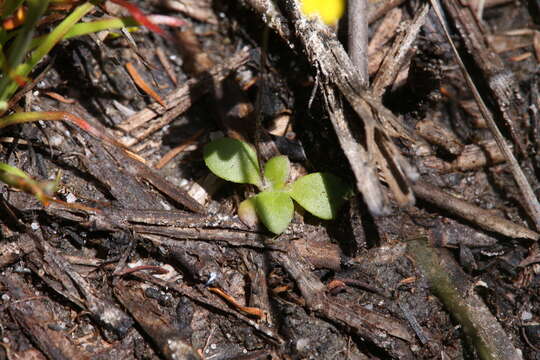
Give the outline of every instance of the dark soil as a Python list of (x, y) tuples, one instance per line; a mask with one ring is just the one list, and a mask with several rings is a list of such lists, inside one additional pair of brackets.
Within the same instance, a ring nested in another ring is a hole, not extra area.
[[(299, 209), (287, 231), (276, 238), (262, 228), (249, 230), (236, 216), (237, 204), (254, 191), (248, 186), (222, 182), (209, 173), (202, 160), (202, 148), (210, 139), (224, 134), (252, 141), (257, 115), (262, 119), (260, 151), (263, 158), (282, 152), (294, 163), (293, 177), (316, 171), (330, 171), (354, 185), (357, 181), (333, 127), (315, 66), (293, 34), (294, 51), (278, 33), (270, 30), (267, 49), (261, 50), (265, 27), (260, 15), (248, 5), (258, 1), (181, 1), (189, 11), (178, 13), (157, 2), (137, 2), (145, 12), (166, 14), (186, 20), (182, 30), (168, 29), (170, 40), (144, 29), (119, 36), (86, 36), (62, 42), (31, 76), (45, 74), (12, 110), (65, 111), (81, 117), (131, 149), (129, 153), (66, 122), (42, 122), (14, 126), (0, 130), (0, 161), (20, 168), (38, 180), (53, 179), (60, 170), (61, 182), (56, 198), (65, 202), (44, 206), (31, 195), (2, 184), (0, 203), (0, 359), (389, 359), (540, 359), (539, 252), (535, 221), (470, 92), (434, 13), (431, 9), (401, 71), (379, 98), (415, 136), (392, 140), (420, 173), (420, 180), (474, 206), (470, 217), (418, 194), (415, 205), (402, 208), (391, 204), (391, 215), (372, 216), (359, 193), (350, 198), (335, 221), (322, 221)], [(479, 26), (486, 49), (471, 52), (458, 15), (447, 8), (452, 35), (473, 78), (520, 163), (533, 190), (538, 191), (539, 106), (538, 77), (540, 49), (538, 2), (487, 1)], [(390, 30), (390, 41), (380, 44), (376, 54), (384, 54), (421, 8), (420, 2), (410, 1), (399, 5), (401, 27)], [(422, 258), (411, 244), (433, 249), (451, 290), (442, 290)], [(124, 67), (129, 61), (168, 105), (166, 110), (138, 88)], [(490, 87), (497, 75), (513, 81), (510, 94), (500, 95)], [(370, 23), (370, 40), (387, 25), (385, 16)], [(166, 153), (183, 143), (187, 147), (162, 166), (158, 166)], [(171, 80), (158, 56), (160, 50), (169, 61), (177, 84)], [(501, 345), (494, 353), (485, 352), (485, 337)], [(362, 124), (351, 106), (344, 104), (348, 120)], [(153, 119), (135, 125), (145, 108)], [(346, 43), (346, 22), (341, 21), (339, 35)], [(488, 227), (485, 213), (501, 226)], [(492, 63), (482, 63), (482, 51), (488, 52)], [(512, 222), (520, 229), (496, 230)], [(174, 90), (184, 87), (190, 90), (181, 97)], [(97, 10), (88, 19), (108, 16)], [(360, 143), (369, 135), (359, 129)]]

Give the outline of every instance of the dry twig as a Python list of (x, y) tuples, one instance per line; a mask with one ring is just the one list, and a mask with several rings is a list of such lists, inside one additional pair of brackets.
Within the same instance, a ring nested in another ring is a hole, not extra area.
[(469, 87), (472, 92), (482, 114), (486, 120), (487, 124), (506, 159), (510, 167), (511, 171), (524, 199), (525, 208), (531, 218), (534, 222), (537, 229), (540, 229), (540, 204), (524, 173), (498, 127), (491, 113), (484, 102), (477, 88), (469, 74), (452, 40), (443, 16), (439, 1), (437, 0), (431, 0), (432, 5), (444, 30), (446, 38), (448, 39), (455, 57)]

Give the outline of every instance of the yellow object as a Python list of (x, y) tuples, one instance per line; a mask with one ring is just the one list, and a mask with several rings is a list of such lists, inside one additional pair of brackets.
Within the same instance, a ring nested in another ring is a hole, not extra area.
[(319, 16), (326, 24), (331, 25), (335, 25), (345, 11), (345, 0), (300, 0), (302, 10), (305, 15), (310, 16)]

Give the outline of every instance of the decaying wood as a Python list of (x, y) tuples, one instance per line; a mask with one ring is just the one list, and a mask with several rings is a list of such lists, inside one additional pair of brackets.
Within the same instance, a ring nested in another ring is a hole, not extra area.
[[(482, 167), (496, 165), (506, 161), (497, 144), (494, 140), (489, 140), (487, 141), (483, 141), (476, 144), (465, 145), (457, 158), (451, 162), (446, 162), (438, 157), (433, 156), (423, 159), (423, 165), (436, 169), (441, 173), (448, 173), (458, 171), (466, 172), (467, 171), (476, 170)], [(451, 136), (446, 139), (453, 143), (453, 137)], [(445, 146), (445, 150), (450, 147)]]
[(375, 96), (381, 96), (384, 91), (388, 86), (392, 85), (399, 72), (406, 63), (409, 62), (414, 52), (413, 43), (416, 39), (427, 16), (430, 7), (428, 4), (424, 4), (419, 11), (417, 11), (414, 18), (408, 23), (401, 24), (403, 30), (396, 37), (391, 49), (387, 52), (386, 56), (381, 65), (374, 80), (371, 88)]
[(450, 154), (454, 155), (458, 155), (462, 153), (464, 146), (463, 144), (453, 131), (434, 120), (430, 120), (426, 119), (417, 123), (415, 127), (419, 135), (425, 139), (430, 143), (440, 146)]
[(162, 48), (157, 48), (156, 50), (156, 54), (159, 60), (165, 71), (174, 85), (176, 86), (178, 85), (176, 75), (169, 60), (166, 56)]
[(457, 2), (445, 1), (444, 4), (450, 17), (455, 24), (456, 28), (464, 42), (465, 47), (479, 69), (485, 83), (490, 91), (491, 98), (497, 105), (498, 113), (510, 131), (515, 149), (522, 157), (527, 155), (527, 137), (525, 133), (523, 116), (525, 112), (524, 100), (519, 86), (511, 69), (505, 66), (499, 55), (487, 46), (485, 31), (475, 17), (470, 7), (463, 7)]
[(175, 321), (168, 315), (159, 310), (159, 306), (156, 302), (143, 295), (143, 290), (139, 285), (122, 281), (118, 283), (114, 289), (115, 295), (134, 318), (139, 325), (157, 346), (160, 352), (166, 359), (173, 360), (179, 359), (194, 360), (202, 359), (198, 352), (187, 342), (191, 339), (186, 339), (175, 327), (173, 323)]
[(539, 234), (523, 226), (518, 225), (501, 217), (494, 215), (490, 212), (451, 195), (428, 183), (423, 181), (418, 181), (414, 186), (414, 190), (418, 197), (424, 200), (434, 204), (441, 208), (449, 211), (489, 231), (493, 231), (512, 238), (517, 238), (537, 240), (540, 238)]
[(178, 11), (184, 13), (189, 16), (200, 21), (207, 22), (211, 24), (217, 24), (218, 20), (216, 15), (213, 10), (211, 5), (211, 1), (189, 0), (161, 0), (161, 1), (165, 7), (171, 10)]
[[(336, 357), (366, 359), (371, 356), (399, 359), (448, 357), (449, 344), (464, 333), (482, 340), (494, 328), (495, 350), (502, 359), (514, 359), (523, 339), (506, 336), (475, 293), (469, 278), (444, 254), (434, 262), (439, 273), (433, 274), (424, 266), (431, 253), (443, 254), (445, 250), (420, 249), (402, 242), (405, 233), (424, 234), (433, 246), (457, 249), (464, 268), (479, 269), (487, 263), (471, 256), (478, 251), (494, 260), (487, 265), (497, 269), (498, 249), (507, 250), (508, 267), (515, 267), (524, 251), (510, 250), (498, 234), (511, 238), (537, 240), (540, 234), (473, 205), (422, 181), (412, 184), (418, 176), (389, 137), (421, 145), (417, 132), (450, 155), (443, 160), (434, 156), (422, 159), (422, 171), (437, 173), (467, 171), (506, 160), (493, 140), (468, 145), (473, 137), (459, 136), (429, 120), (420, 122), (414, 130), (403, 125), (382, 103), (381, 94), (391, 86), (402, 86), (394, 80), (407, 72), (429, 5), (421, 4), (395, 35), (395, 28), (381, 29), (381, 44), (395, 38), (371, 89), (367, 89), (358, 70), (347, 55), (332, 30), (299, 14), (296, 0), (245, 0), (298, 55), (299, 63), (312, 65), (319, 93), (364, 198), (374, 215), (390, 210), (386, 187), (390, 187), (398, 204), (412, 204), (411, 185), (418, 198), (468, 221), (469, 226), (420, 208), (410, 207), (392, 217), (370, 217), (357, 195), (346, 216), (361, 219), (355, 222), (320, 223), (306, 214), (304, 223), (297, 218), (286, 233), (274, 239), (262, 229), (249, 229), (234, 216), (216, 213), (216, 207), (176, 186), (128, 152), (78, 135), (64, 147), (37, 145), (39, 155), (46, 154), (47, 165), (58, 163), (68, 169), (67, 179), (90, 185), (90, 192), (80, 191), (82, 197), (112, 198), (110, 206), (101, 201), (86, 200), (89, 208), (72, 208), (58, 202), (45, 208), (12, 190), (0, 202), (0, 237), (4, 242), (0, 248), (0, 290), (12, 299), (0, 299), (1, 316), (14, 321), (1, 329), (10, 336), (25, 331), (37, 356), (53, 358), (140, 358), (158, 355), (168, 359), (201, 359), (204, 355), (190, 343), (195, 331), (209, 333), (207, 344), (245, 345), (245, 353), (227, 346), (218, 356), (231, 359), (301, 358), (300, 348), (311, 347), (308, 331), (315, 331), (314, 342), (325, 343), (327, 337), (304, 325), (323, 324), (339, 339), (348, 342)], [(194, 32), (184, 40), (184, 67), (194, 78), (168, 95), (165, 109), (154, 103), (119, 125), (126, 134), (124, 144), (135, 144), (177, 117), (205, 93), (211, 95), (212, 111), (219, 116), (236, 116), (243, 123), (238, 134), (252, 125), (254, 110), (244, 89), (229, 91), (223, 79), (249, 59), (250, 54), (244, 49), (217, 66), (204, 53)], [(98, 353), (79, 345), (64, 331), (49, 329), (60, 306), (69, 312), (90, 315), (89, 328), (101, 331), (95, 338), (103, 344)], [(438, 295), (441, 286), (455, 279), (459, 299), (443, 302), (463, 325), (457, 329), (449, 320), (428, 318), (439, 308), (408, 259), (413, 259)], [(228, 324), (215, 324), (219, 334), (213, 338), (214, 329), (193, 329), (190, 324), (205, 325), (194, 316), (201, 313), (239, 325), (238, 332), (227, 330)], [(32, 285), (11, 270), (28, 268), (32, 279), (56, 297), (44, 303), (44, 297), (34, 295)], [(61, 244), (58, 250), (50, 239), (29, 234), (25, 224), (30, 221), (45, 234), (58, 233)], [(26, 170), (36, 167), (32, 158), (26, 162), (19, 149), (1, 161), (19, 164)], [(517, 94), (497, 94), (509, 90), (500, 87), (491, 94), (501, 108), (508, 101), (519, 101)], [(531, 118), (538, 120), (538, 84), (531, 84)], [(374, 19), (404, 0), (379, 0), (371, 8), (381, 6)], [(400, 22), (409, 15), (405, 6), (392, 12), (386, 21)], [(63, 156), (79, 151), (73, 145), (84, 147), (80, 163), (63, 162)], [(535, 246), (520, 265), (526, 267), (540, 260)], [(501, 109), (503, 118), (516, 122), (514, 110)], [(385, 275), (397, 269), (390, 281), (370, 277), (372, 273)], [(301, 312), (307, 321), (299, 327), (291, 312)], [(478, 315), (470, 321), (462, 321), (463, 304), (471, 305), (465, 315)], [(489, 339), (480, 346), (480, 355), (489, 358)], [(476, 41), (484, 41), (479, 19), (474, 35)], [(2, 333), (0, 357), (10, 348)], [(26, 136), (17, 146), (32, 146), (34, 139)], [(221, 128), (233, 137), (235, 128), (222, 122)], [(166, 293), (169, 301), (165, 307), (155, 293)], [(447, 175), (450, 183), (470, 174)], [(17, 213), (8, 212), (7, 201), (16, 203)], [(492, 82), (500, 81), (493, 65), (490, 69)], [(187, 0), (178, 2), (196, 11), (195, 4)], [(486, 329), (474, 330), (473, 322), (486, 324)], [(451, 17), (460, 25), (462, 9)], [(514, 240), (512, 247), (517, 248), (530, 242)], [(356, 242), (360, 255), (346, 248)], [(519, 269), (532, 279), (533, 268)], [(61, 124), (45, 131), (65, 131)], [(29, 351), (10, 354), (25, 359)], [(430, 45), (428, 35), (417, 43)], [(193, 212), (172, 209), (178, 204)], [(227, 9), (238, 4), (217, 4)], [(441, 334), (433, 325), (449, 332)], [(533, 130), (540, 132), (537, 120)], [(91, 233), (88, 238), (77, 231)], [(25, 107), (30, 110), (30, 95)], [(161, 58), (170, 54), (165, 48)], [(231, 342), (247, 333), (246, 338)]]
[[(182, 228), (172, 227), (140, 226), (135, 230), (139, 231), (140, 235), (158, 244), (178, 244), (178, 241), (187, 240), (199, 240), (211, 242), (221, 242), (233, 247), (245, 247), (257, 249), (280, 249), (279, 243), (272, 243), (267, 235), (248, 231), (240, 231), (232, 229), (206, 229)], [(172, 242), (165, 239), (175, 239)]]
[[(282, 344), (286, 341), (270, 327), (263, 323), (258, 323), (250, 318), (232, 309), (223, 303), (218, 297), (207, 290), (205, 292), (202, 287), (194, 288), (180, 285), (159, 279), (155, 277), (143, 274), (137, 274), (135, 277), (157, 285), (161, 287), (175, 291), (199, 304), (233, 316), (252, 327), (260, 333), (268, 337), (269, 339), (277, 344)], [(199, 295), (202, 291), (206, 296)]]
[[(231, 246), (249, 247), (256, 248), (263, 248), (268, 247), (261, 241), (263, 236), (259, 234), (245, 231), (240, 231), (229, 229), (212, 229), (190, 228), (148, 226), (133, 226), (133, 229), (138, 232), (141, 236), (149, 238), (153, 241), (157, 240), (157, 238), (149, 235), (157, 235), (182, 241), (187, 239), (224, 242)], [(159, 243), (165, 243), (162, 241), (156, 241)]]
[(90, 313), (94, 320), (98, 322), (106, 332), (105, 335), (109, 340), (117, 340), (123, 338), (131, 327), (133, 323), (132, 319), (116, 306), (112, 300), (103, 298), (99, 291), (77, 272), (73, 270), (70, 263), (66, 260), (53, 248), (46, 242), (36, 236), (34, 239), (37, 251), (30, 254), (31, 268), (47, 285), (73, 303)]
[(399, 8), (394, 8), (386, 14), (372, 36), (368, 46), (368, 74), (371, 76), (377, 72), (386, 54), (389, 50), (385, 45), (394, 37), (395, 37), (403, 16), (403, 11)]
[(497, 244), (497, 239), (489, 235), (482, 231), (477, 230), (469, 226), (448, 219), (443, 223), (438, 221), (429, 232), (429, 236), (430, 245), (437, 247), (457, 248), (463, 246), (471, 248), (476, 248), (483, 247), (488, 248)]
[(320, 241), (314, 241), (311, 239), (308, 238), (304, 239), (291, 240), (291, 244), (296, 250), (300, 256), (307, 259), (314, 267), (331, 269), (338, 272), (341, 268), (342, 253), (338, 245), (333, 243)]
[(288, 20), (283, 16), (273, 0), (244, 0), (248, 5), (260, 15), (265, 17), (264, 21), (269, 28), (277, 32), (277, 34), (291, 46), (293, 45), (292, 36), (292, 31), (288, 24)]
[(368, 20), (370, 24), (376, 21), (393, 9), (397, 7), (402, 4), (406, 0), (381, 0), (377, 1), (370, 1), (368, 11), (369, 9), (369, 16)]
[(269, 326), (273, 326), (276, 322), (276, 315), (273, 311), (269, 292), (267, 275), (269, 271), (269, 265), (265, 254), (246, 249), (241, 249), (240, 252), (242, 254), (245, 266), (248, 268), (248, 273), (250, 281), (250, 286), (251, 292), (249, 297), (250, 301), (248, 306), (260, 309), (263, 314), (263, 318)]
[(50, 215), (78, 223), (82, 226), (95, 231), (130, 231), (134, 230), (140, 235), (158, 244), (179, 246), (182, 241), (187, 239), (214, 242), (221, 242), (230, 246), (241, 247), (277, 249), (281, 248), (280, 243), (271, 240), (270, 236), (262, 233), (249, 230), (237, 218), (233, 218), (219, 214), (213, 215), (199, 215), (181, 211), (149, 210), (136, 210), (116, 208), (108, 208), (83, 211), (85, 210), (67, 208), (59, 204), (53, 204), (45, 209)]
[[(158, 197), (136, 179), (132, 171), (131, 174), (123, 159), (127, 158), (122, 151), (112, 147), (106, 147), (100, 142), (93, 139), (88, 139), (87, 143), (88, 151), (92, 153), (93, 157), (81, 157), (80, 160), (87, 171), (105, 187), (116, 200), (120, 206), (128, 206), (132, 203), (134, 207), (144, 209), (159, 209), (163, 206), (160, 202)], [(136, 162), (133, 160), (126, 160), (132, 162)]]
[[(149, 225), (194, 228), (224, 228), (242, 230), (249, 230), (238, 218), (231, 216), (219, 214), (209, 214), (205, 215), (192, 213), (180, 210), (162, 210), (152, 209), (148, 210), (140, 209), (111, 208), (102, 209), (104, 216), (101, 221), (107, 221), (119, 227), (126, 226), (126, 230), (129, 224), (145, 224)], [(97, 212), (94, 216), (100, 216)]]
[(415, 332), (417, 337), (423, 345), (427, 344), (432, 340), (428, 336), (426, 332), (420, 325), (415, 317), (404, 303), (398, 300), (397, 302), (399, 307), (402, 311), (410, 326)]
[(365, 148), (361, 146), (355, 138), (350, 128), (350, 125), (345, 120), (345, 115), (343, 107), (337, 93), (330, 85), (323, 84), (326, 105), (329, 116), (332, 120), (332, 124), (335, 130), (345, 154), (349, 160), (352, 170), (357, 180), (357, 187), (363, 195), (364, 200), (370, 207), (371, 211), (379, 214), (388, 212), (388, 205), (381, 186), (378, 180), (376, 172), (371, 163), (370, 158)]
[[(477, 88), (469, 74), (452, 40), (442, 14), (442, 10), (438, 0), (430, 0), (436, 12), (459, 66), (484, 118), (498, 145), (505, 157), (524, 200), (525, 209), (534, 222), (537, 229), (540, 229), (540, 204), (529, 182), (498, 127), (491, 113), (484, 102)], [(503, 111), (510, 107), (513, 108), (518, 104), (519, 97), (511, 95), (516, 94), (512, 88), (508, 88), (505, 79), (510, 82), (512, 77), (511, 73), (507, 71), (503, 72), (501, 68), (496, 66), (501, 64), (501, 61), (494, 52), (489, 52), (481, 45), (482, 41), (478, 38), (474, 46), (470, 47), (469, 51), (473, 52), (478, 51), (485, 55), (477, 59), (477, 63), (483, 66), (490, 76), (488, 81), (499, 103), (500, 110), (503, 114), (510, 127), (515, 119), (510, 114)], [(516, 146), (521, 143), (518, 135), (513, 135)], [(489, 62), (491, 58), (494, 62), (494, 68), (484, 63)], [(467, 44), (470, 40), (466, 37), (465, 41)], [(466, 16), (466, 12), (463, 12), (463, 16)], [(471, 27), (473, 31), (478, 29)], [(500, 70), (494, 73), (493, 70)], [(453, 4), (453, 1), (447, 4)]]
[[(103, 185), (110, 191), (118, 202), (127, 206), (131, 203), (142, 209), (163, 209), (164, 205), (163, 199), (141, 184), (141, 179), (147, 182), (176, 202), (195, 212), (203, 213), (207, 210), (189, 195), (187, 191), (173, 184), (156, 171), (143, 163), (139, 157), (119, 146), (111, 145), (87, 135), (85, 144), (94, 156), (80, 156), (79, 159), (87, 170)], [(67, 147), (67, 143), (62, 143), (61, 147)]]
[[(232, 71), (248, 61), (250, 55), (249, 52), (244, 50), (229, 59), (222, 64), (218, 65), (207, 74), (199, 78), (188, 80), (186, 84), (181, 86), (165, 97), (164, 98), (166, 106), (165, 110), (160, 104), (153, 104), (131, 116), (120, 124), (117, 127), (131, 136), (121, 141), (125, 146), (131, 146), (135, 144), (174, 120), (180, 115), (190, 108), (194, 101), (206, 93), (212, 90), (215, 83), (219, 83), (229, 75)], [(145, 126), (150, 120), (154, 120), (151, 125)]]
[(10, 265), (15, 263), (35, 249), (33, 240), (27, 237), (21, 239), (17, 239), (17, 241), (4, 241), (0, 246), (0, 268)]
[(12, 300), (7, 304), (7, 308), (11, 316), (22, 329), (22, 333), (26, 336), (36, 345), (38, 349), (50, 359), (67, 360), (76, 358), (84, 360), (91, 359), (90, 354), (86, 352), (82, 346), (78, 346), (73, 342), (69, 340), (65, 333), (52, 329), (50, 325), (56, 321), (54, 312), (46, 305), (46, 299), (43, 297), (36, 297), (25, 282), (21, 276), (15, 273), (10, 273), (0, 277), (0, 281), (6, 289)]
[[(123, 150), (110, 146), (104, 145), (107, 151), (117, 164), (119, 169), (121, 169), (127, 174), (135, 179), (143, 179), (149, 182), (157, 189), (162, 192), (175, 201), (193, 211), (199, 213), (203, 213), (207, 210), (189, 195), (187, 191), (173, 184), (157, 172), (141, 162), (132, 158)], [(136, 197), (140, 194), (136, 193), (130, 197)], [(121, 182), (116, 185), (121, 188)], [(153, 208), (162, 208), (163, 206), (157, 206)]]
[[(331, 298), (326, 294), (324, 284), (309, 270), (310, 266), (304, 258), (298, 255), (294, 247), (289, 246), (289, 251), (285, 253), (281, 252), (272, 252), (272, 257), (285, 268), (288, 273), (294, 278), (306, 302), (308, 308), (327, 320), (345, 325), (353, 329), (361, 336), (368, 339), (387, 351), (395, 357), (401, 359), (413, 359), (412, 354), (402, 341), (412, 342), (412, 337), (407, 327), (398, 320), (366, 309), (355, 304), (335, 298)], [(395, 338), (388, 338), (390, 334)]]
[(446, 250), (429, 248), (425, 240), (421, 239), (408, 242), (408, 254), (413, 257), (422, 273), (426, 277), (431, 288), (462, 327), (466, 335), (465, 339), (475, 347), (479, 357), (484, 360), (516, 360), (523, 359), (521, 355), (510, 341), (508, 336), (504, 331), (502, 327), (479, 296), (475, 292), (473, 284), (452, 257)]
[(490, 47), (497, 53), (501, 53), (514, 50), (528, 47), (534, 45), (534, 41), (537, 33), (533, 30), (525, 29), (520, 32), (515, 31), (502, 33), (503, 34), (490, 34), (486, 36), (488, 42)]
[[(298, 36), (307, 54), (308, 59), (315, 67), (323, 83), (327, 82), (337, 88), (361, 119), (365, 136), (367, 157), (363, 158), (357, 147), (362, 146), (357, 140), (354, 149), (344, 151), (353, 167), (358, 163), (362, 163), (373, 168), (378, 168), (385, 181), (389, 186), (397, 203), (403, 207), (414, 203), (414, 196), (410, 188), (409, 183), (416, 180), (418, 176), (416, 171), (401, 154), (388, 136), (406, 137), (409, 132), (389, 110), (384, 107), (377, 96), (363, 89), (361, 80), (357, 72), (336, 36), (328, 31), (321, 22), (308, 20), (302, 16), (297, 3), (291, 0), (285, 3)], [(358, 190), (362, 193), (371, 212), (375, 214), (387, 213), (387, 195), (380, 185), (373, 188), (372, 184), (380, 183), (377, 177), (366, 182), (371, 173), (366, 173), (360, 176), (360, 171), (353, 171), (356, 176)], [(347, 129), (347, 125), (343, 124), (336, 126), (336, 119), (330, 116), (335, 128)], [(342, 142), (341, 146), (350, 146), (349, 141)], [(347, 135), (348, 140), (354, 139), (354, 135)], [(370, 186), (366, 187), (365, 183), (369, 182)]]

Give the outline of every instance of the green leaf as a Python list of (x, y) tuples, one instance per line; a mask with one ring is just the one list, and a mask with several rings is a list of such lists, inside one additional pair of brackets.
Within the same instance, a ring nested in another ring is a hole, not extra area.
[(265, 165), (264, 176), (271, 186), (273, 190), (278, 190), (282, 188), (287, 181), (289, 176), (290, 164), (289, 159), (285, 156), (277, 156), (270, 159)]
[(259, 167), (256, 153), (254, 149), (248, 144), (238, 140), (229, 138), (221, 138), (211, 142), (204, 147), (204, 160), (207, 166), (215, 175), (226, 180), (237, 183), (248, 183), (261, 187), (261, 182), (259, 172)]
[(337, 214), (339, 208), (345, 200), (345, 196), (349, 191), (349, 187), (341, 179), (329, 173), (314, 173), (302, 177), (293, 183), (290, 194), (294, 200), (309, 212), (318, 217), (326, 220), (333, 219)]
[[(65, 40), (79, 36), (94, 33), (105, 30), (110, 30), (131, 27), (141, 25), (136, 20), (131, 17), (121, 17), (117, 18), (109, 18), (102, 20), (92, 21), (75, 24), (64, 36), (61, 40)], [(43, 42), (47, 35), (37, 37), (33, 38), (29, 49), (33, 49)]]
[(276, 234), (280, 234), (287, 228), (293, 217), (294, 207), (293, 203), (290, 197), (287, 193), (279, 191), (265, 191), (252, 198), (254, 202), (256, 211), (259, 218), (270, 231)]
[(46, 181), (38, 182), (31, 177), (25, 172), (17, 168), (4, 163), (0, 163), (0, 180), (10, 186), (16, 188), (33, 195), (46, 206), (51, 196), (56, 192), (60, 178), (58, 175), (56, 181)]

